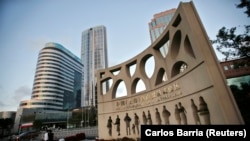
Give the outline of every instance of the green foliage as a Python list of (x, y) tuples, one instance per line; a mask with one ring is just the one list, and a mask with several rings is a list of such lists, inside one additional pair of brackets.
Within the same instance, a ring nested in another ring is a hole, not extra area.
[(241, 0), (241, 2), (235, 6), (238, 8), (245, 8), (245, 6), (247, 10), (243, 13), (247, 14), (248, 17), (250, 17), (250, 1), (248, 0)]
[(236, 85), (230, 85), (231, 90), (233, 94), (239, 108), (243, 118), (245, 122), (245, 124), (250, 124), (250, 115), (249, 111), (250, 105), (250, 81), (247, 83), (241, 83), (241, 86), (239, 87)]
[(6, 130), (7, 128), (7, 130), (11, 129), (11, 126), (13, 126), (13, 119), (9, 118), (3, 119), (4, 118), (0, 119), (0, 128), (2, 128), (2, 130), (0, 131), (2, 131), (0, 136), (3, 136), (4, 134), (4, 130)]
[(250, 25), (247, 25), (246, 24), (244, 33), (240, 34), (236, 34), (236, 27), (232, 27), (231, 29), (227, 29), (226, 27), (223, 27), (219, 30), (215, 40), (212, 40), (212, 44), (216, 45), (216, 49), (224, 55), (226, 56), (225, 60), (227, 60), (230, 58), (234, 59), (235, 58), (241, 58), (243, 57), (250, 58), (250, 37), (249, 33), (250, 29)]
[[(212, 44), (215, 45), (217, 50), (224, 55), (225, 55), (225, 60), (231, 59), (242, 58), (246, 58), (245, 62), (242, 63), (245, 64), (249, 64), (250, 60), (250, 34), (249, 36), (250, 29), (250, 25), (245, 25), (244, 27), (244, 31), (242, 34), (238, 34), (236, 33), (237, 29), (236, 27), (231, 27), (233, 28), (228, 29), (225, 27), (223, 27), (220, 29), (219, 30), (215, 40), (211, 40)], [(245, 8), (246, 6), (247, 10), (244, 13), (248, 15), (249, 18), (250, 16), (250, 0), (240, 0), (240, 3), (236, 4), (236, 8)]]
[(8, 128), (8, 126), (13, 125), (13, 119), (9, 118), (3, 119), (4, 118), (0, 119), (0, 127), (2, 127), (4, 129)]

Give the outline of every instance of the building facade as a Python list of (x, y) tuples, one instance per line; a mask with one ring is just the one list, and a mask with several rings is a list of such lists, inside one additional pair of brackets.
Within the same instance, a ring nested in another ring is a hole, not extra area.
[(53, 42), (48, 42), (50, 43), (46, 43), (44, 48), (40, 50), (38, 57), (31, 98), (30, 100), (21, 101), (16, 113), (15, 122), (13, 131), (14, 133), (21, 132), (27, 130), (31, 130), (33, 125), (33, 120), (41, 120), (44, 124), (53, 122), (58, 124), (58, 121), (66, 122), (69, 117), (69, 110), (76, 108), (81, 107), (81, 86), (82, 70), (83, 66), (80, 58), (76, 56), (67, 49), (61, 45)]
[(227, 82), (227, 84), (230, 88), (238, 105), (242, 115), (246, 125), (250, 123), (250, 119), (249, 108), (247, 107), (250, 107), (250, 66), (249, 59), (245, 58), (239, 58), (237, 59), (229, 60), (220, 62), (220, 64), (224, 72)]
[(242, 77), (249, 75), (250, 75), (250, 68), (249, 64), (245, 63), (241, 63), (243, 62), (247, 62), (247, 59), (245, 58), (238, 58), (240, 59), (236, 59), (225, 61), (220, 62), (221, 65), (223, 69), (225, 75), (227, 79)]
[(97, 102), (96, 87), (96, 78), (95, 74), (98, 69), (100, 69), (107, 68), (108, 64), (107, 51), (106, 30), (106, 26), (100, 25), (102, 26), (98, 26), (90, 28), (82, 32), (82, 38), (81, 55), (82, 63), (84, 66), (82, 73), (83, 74), (82, 79), (83, 84), (82, 85), (82, 98), (83, 96), (82, 102), (82, 106), (86, 107), (87, 106), (96, 106)]
[[(98, 135), (99, 139), (110, 140), (126, 137), (136, 140), (144, 140), (140, 133), (148, 132), (140, 125), (221, 125), (244, 124), (244, 121), (231, 91), (227, 85), (224, 75), (213, 48), (210, 43), (206, 32), (192, 1), (190, 2), (180, 2), (180, 3), (172, 19), (169, 24), (156, 41), (143, 51), (127, 61), (115, 66), (100, 70), (97, 73), (98, 109)], [(146, 76), (145, 64), (152, 56), (156, 62), (153, 68), (153, 73), (151, 77)], [(170, 41), (169, 51), (166, 57), (161, 56), (160, 49), (163, 45)], [(111, 79), (112, 85), (107, 93), (103, 94), (102, 83)], [(126, 92), (124, 96), (118, 98), (115, 96), (119, 93), (118, 89), (123, 81), (125, 84)], [(120, 123), (117, 131), (106, 125), (112, 125), (111, 119), (114, 122), (120, 119)], [(145, 86), (145, 90), (138, 92), (135, 90), (141, 80)], [(129, 72), (130, 68), (135, 65), (136, 69), (132, 76)], [(168, 80), (164, 81), (164, 74), (166, 73)], [(116, 76), (112, 73), (119, 71)], [(154, 134), (150, 129), (151, 134), (147, 138)]]
[(80, 106), (81, 100), (81, 79), (82, 71), (81, 73), (83, 67), (79, 58), (73, 54), (63, 46), (57, 43), (47, 43), (44, 48), (40, 52), (38, 58), (36, 70), (34, 80), (32, 92), (31, 100), (20, 101), (20, 108), (34, 108), (42, 110), (57, 111), (64, 111), (68, 109), (72, 109)]
[(149, 27), (150, 36), (151, 42), (154, 42), (160, 35), (164, 30), (168, 24), (171, 20), (176, 10), (175, 8), (168, 10), (158, 13), (154, 14), (154, 15), (150, 22), (148, 23)]
[[(14, 125), (15, 118), (16, 112), (14, 111), (1, 111), (0, 114), (0, 138), (4, 136), (7, 136), (11, 134), (11, 131)], [(5, 125), (5, 127), (1, 126), (4, 125)]]
[[(175, 8), (168, 10), (154, 14), (152, 19), (151, 20), (148, 24), (149, 28), (151, 43), (152, 43), (158, 38), (167, 26), (171, 20), (176, 10)], [(170, 43), (165, 43), (167, 44), (164, 44), (162, 48), (160, 50), (162, 55), (165, 57), (168, 52), (169, 44)]]

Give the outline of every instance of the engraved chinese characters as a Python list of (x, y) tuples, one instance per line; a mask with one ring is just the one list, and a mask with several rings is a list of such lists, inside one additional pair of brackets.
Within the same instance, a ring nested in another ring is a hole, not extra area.
[[(193, 124), (200, 125), (211, 124), (210, 117), (210, 113), (207, 104), (202, 96), (198, 96), (196, 100), (197, 100), (197, 105), (195, 102), (194, 98), (188, 99), (191, 101), (183, 102), (185, 101), (179, 102), (178, 102), (171, 107), (171, 104), (168, 108), (167, 105), (163, 105), (160, 107), (153, 108), (155, 109), (154, 114), (151, 113), (154, 112), (146, 109), (145, 109), (140, 113), (133, 113), (134, 115), (132, 119), (129, 115), (132, 113), (125, 113), (124, 120), (124, 122), (120, 123), (120, 119), (118, 114), (117, 116), (114, 125), (116, 126), (116, 130), (118, 134), (119, 137), (122, 132), (121, 131), (121, 125), (125, 130), (126, 135), (131, 135), (131, 130), (133, 135), (140, 135), (140, 125), (166, 125), (175, 124), (184, 125)], [(111, 117), (109, 117), (107, 126), (109, 129), (109, 135), (112, 136), (112, 121)], [(173, 117), (170, 116), (173, 115)]]

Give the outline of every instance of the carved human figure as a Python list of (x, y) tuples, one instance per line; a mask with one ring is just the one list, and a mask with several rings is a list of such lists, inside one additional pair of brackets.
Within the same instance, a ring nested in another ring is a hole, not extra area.
[(159, 125), (161, 125), (162, 120), (161, 119), (160, 112), (159, 114), (158, 108), (155, 108), (156, 111), (155, 112), (156, 123)]
[(132, 125), (132, 131), (134, 135), (135, 133), (135, 124)]
[(167, 125), (171, 124), (170, 123), (169, 118), (171, 114), (166, 108), (165, 104), (163, 107), (162, 115), (164, 120), (164, 124)]
[(135, 112), (134, 114), (134, 124), (138, 134), (139, 134), (139, 117)]
[(128, 115), (128, 113), (126, 113), (126, 115), (124, 119), (126, 126), (126, 131), (127, 135), (130, 135), (131, 131), (130, 133), (130, 125), (131, 119)]
[(112, 135), (112, 120), (110, 115), (107, 123), (108, 132), (111, 137)]
[(179, 124), (180, 126), (181, 122), (180, 112), (177, 104), (175, 104), (175, 118), (177, 122), (177, 124)]
[(145, 125), (147, 124), (147, 118), (145, 112), (143, 110), (142, 117), (144, 126)]
[(181, 120), (182, 124), (186, 125), (187, 124), (187, 120), (186, 113), (187, 113), (185, 109), (182, 105), (180, 101), (178, 104), (179, 104), (179, 108)]
[(199, 107), (198, 111), (201, 116), (202, 116), (204, 120), (204, 124), (208, 125), (211, 124), (210, 119), (210, 114), (207, 104), (201, 95), (199, 98)]
[(152, 125), (153, 124), (152, 121), (151, 114), (149, 110), (148, 111), (148, 115), (147, 122), (148, 120), (148, 125)]
[(193, 116), (195, 123), (195, 124), (200, 125), (201, 124), (200, 119), (198, 113), (198, 109), (196, 105), (197, 104), (195, 104), (193, 99), (191, 99), (191, 107), (193, 112)]
[(118, 132), (118, 136), (120, 136), (120, 119), (118, 114), (116, 120), (114, 124), (116, 125), (116, 131)]

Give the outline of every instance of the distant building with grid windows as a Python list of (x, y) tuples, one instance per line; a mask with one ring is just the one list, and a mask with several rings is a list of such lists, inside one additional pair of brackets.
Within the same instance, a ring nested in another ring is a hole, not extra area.
[[(154, 14), (153, 18), (151, 20), (148, 24), (149, 28), (151, 43), (152, 43), (158, 38), (167, 26), (171, 20), (175, 13), (176, 9), (174, 8), (169, 10), (168, 10), (158, 13)], [(169, 42), (167, 42), (160, 50), (163, 56), (165, 57), (167, 55), (168, 51)]]
[[(97, 99), (96, 82), (96, 78), (95, 74), (98, 69), (103, 69), (108, 67), (107, 45), (106, 32), (106, 27), (102, 25), (98, 26), (96, 26), (88, 29), (82, 32), (82, 38), (81, 55), (82, 63), (84, 66), (82, 73), (83, 74), (82, 79), (83, 84), (82, 85), (82, 105), (83, 107), (92, 106), (97, 106)], [(108, 87), (108, 83), (105, 88), (107, 89)]]

